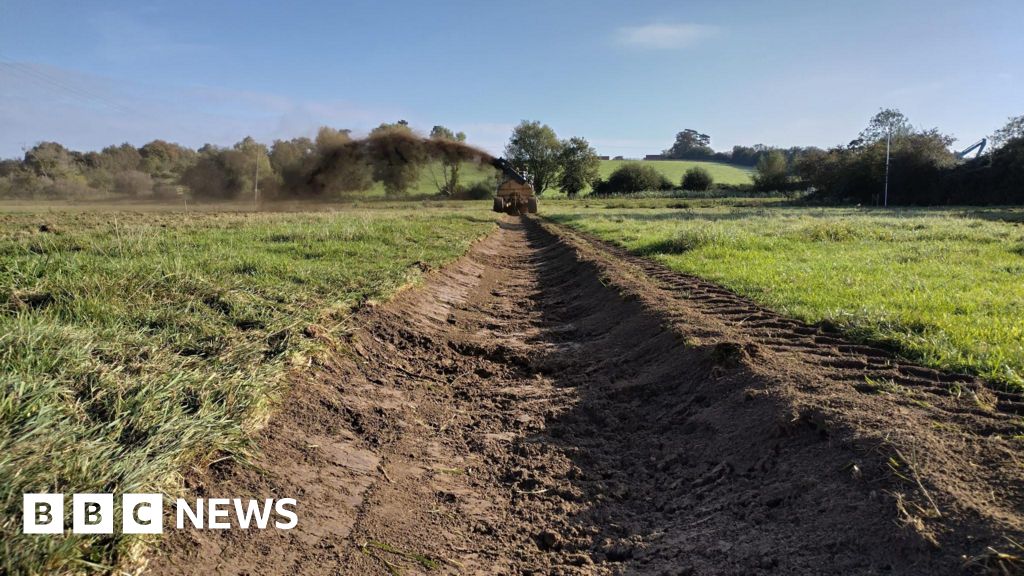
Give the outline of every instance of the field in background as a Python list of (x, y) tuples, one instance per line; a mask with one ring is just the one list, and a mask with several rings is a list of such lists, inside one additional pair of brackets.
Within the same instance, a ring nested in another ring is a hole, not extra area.
[(323, 336), (343, 332), (354, 308), (369, 300), (385, 297), (422, 274), (461, 255), (474, 239), (492, 230), (494, 219), (483, 203), (453, 203), (438, 211), (407, 203), (387, 210), (286, 214), (32, 211), (0, 213), (0, 516), (0, 573), (77, 571), (89, 566), (110, 566), (132, 550), (133, 536), (40, 538), (21, 535), (21, 500), (23, 492), (176, 492), (187, 463), (244, 451), (247, 433), (260, 423), (282, 387), (289, 365), (303, 365), (323, 347)]
[(811, 322), (832, 321), (857, 339), (893, 346), (906, 356), (934, 367), (977, 373), (996, 382), (1018, 387), (1024, 385), (1024, 230), (1020, 226), (1024, 213), (1018, 209), (926, 209), (889, 211), (847, 208), (797, 208), (766, 200), (688, 201), (653, 199), (546, 203), (541, 211), (554, 220), (594, 234), (661, 261), (671, 268), (712, 280), (785, 314)]
[[(751, 184), (753, 171), (748, 168), (728, 164), (713, 162), (674, 160), (640, 161), (653, 167), (663, 174), (674, 184), (678, 186), (686, 170), (694, 166), (701, 166), (710, 172), (716, 184), (733, 185)], [(425, 166), (416, 185), (410, 191), (410, 195), (437, 194), (437, 184), (442, 178), (440, 164), (435, 162)], [(461, 184), (467, 187), (482, 181), (492, 182), (496, 172), (489, 166), (470, 163), (463, 163), (459, 177)], [(605, 180), (616, 168), (630, 161), (616, 160), (601, 160), (600, 177)], [(382, 184), (375, 183), (371, 190), (363, 195), (372, 197), (384, 197), (384, 192)], [(561, 195), (556, 188), (545, 191), (545, 196), (556, 196)], [(583, 193), (589, 193), (589, 189)]]
[[(646, 165), (652, 166), (667, 177), (672, 183), (678, 186), (686, 170), (694, 166), (700, 166), (708, 170), (712, 175), (716, 184), (733, 185), (752, 184), (752, 169), (728, 164), (713, 162), (674, 160), (662, 161), (641, 161)], [(438, 190), (436, 184), (442, 180), (441, 164), (434, 162), (426, 165), (421, 172), (418, 182), (412, 187), (409, 193), (414, 196), (432, 194), (436, 194)], [(489, 166), (471, 163), (463, 163), (460, 174), (461, 185), (468, 187), (478, 182), (485, 181), (490, 185), (496, 172)], [(600, 177), (605, 179), (617, 168), (630, 161), (612, 160), (601, 160)], [(368, 197), (384, 197), (384, 189), (380, 183), (375, 183), (371, 190), (360, 195)], [(558, 189), (551, 189), (545, 192), (545, 196), (560, 196)], [(590, 193), (588, 189), (584, 194)]]
[[(409, 188), (408, 196), (421, 196), (439, 194), (438, 184), (443, 182), (443, 174), (440, 161), (426, 163), (421, 170), (417, 181)], [(461, 186), (468, 187), (482, 181), (487, 182), (489, 186), (496, 187), (494, 180), (496, 171), (489, 165), (466, 162), (461, 164), (459, 179)], [(369, 198), (385, 198), (385, 191), (382, 183), (375, 181), (369, 190), (353, 194), (354, 198), (364, 197)]]
[[(751, 184), (753, 171), (749, 168), (728, 164), (715, 162), (680, 160), (659, 160), (655, 161), (642, 161), (643, 165), (652, 166), (663, 174), (674, 184), (678, 187), (686, 170), (694, 166), (701, 166), (710, 172), (716, 184), (736, 185)], [(614, 160), (602, 160), (601, 165), (601, 178), (605, 179), (617, 168), (628, 161)]]

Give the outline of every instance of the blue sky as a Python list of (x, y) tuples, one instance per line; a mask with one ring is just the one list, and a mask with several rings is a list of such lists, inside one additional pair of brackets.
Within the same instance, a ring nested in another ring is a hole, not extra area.
[(312, 134), (322, 124), (365, 132), (381, 122), (404, 118), (422, 132), (439, 123), (467, 132), (471, 142), (500, 152), (512, 126), (524, 118), (548, 122), (562, 137), (584, 135), (602, 154), (639, 156), (669, 147), (677, 131), (691, 127), (711, 134), (713, 147), (724, 150), (735, 144), (810, 145), (829, 146), (850, 141), (879, 107), (900, 107), (915, 125), (940, 128), (966, 145), (1000, 127), (1010, 115), (1024, 114), (1024, 3), (1019, 0), (961, 1), (851, 1), (583, 2), (393, 1), (231, 2), (181, 0), (173, 2), (65, 2), (0, 0), (0, 157), (20, 156), (22, 148), (41, 140), (56, 140), (76, 149), (92, 149), (125, 141), (138, 145), (157, 137), (197, 147), (206, 142), (230, 144), (249, 134), (263, 141)]

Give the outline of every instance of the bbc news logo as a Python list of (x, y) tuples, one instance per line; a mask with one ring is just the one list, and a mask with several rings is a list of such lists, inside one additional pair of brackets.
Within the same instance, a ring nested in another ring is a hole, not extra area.
[[(276, 528), (286, 530), (294, 528), (299, 520), (294, 509), (298, 502), (292, 498), (255, 500), (219, 498), (197, 498), (193, 504), (183, 498), (175, 501), (175, 527), (219, 530), (236, 528), (247, 529), (254, 527), (262, 530), (272, 525)], [(71, 502), (72, 534), (113, 534), (115, 527), (114, 495), (99, 493), (72, 494)], [(158, 534), (163, 532), (163, 498), (161, 494), (127, 493), (122, 495), (122, 513), (120, 519), (120, 531), (125, 534)], [(64, 494), (28, 493), (23, 495), (23, 533), (28, 534), (61, 534), (65, 531)]]

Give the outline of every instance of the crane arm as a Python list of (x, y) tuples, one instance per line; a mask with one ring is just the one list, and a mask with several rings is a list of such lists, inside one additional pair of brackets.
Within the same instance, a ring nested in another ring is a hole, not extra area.
[(491, 165), (502, 172), (507, 176), (515, 180), (521, 184), (527, 184), (527, 179), (512, 166), (512, 164), (503, 158), (491, 158)]
[(983, 138), (973, 144), (962, 151), (955, 154), (960, 159), (964, 158), (973, 151), (977, 149), (976, 157), (981, 155), (987, 143), (987, 138)]

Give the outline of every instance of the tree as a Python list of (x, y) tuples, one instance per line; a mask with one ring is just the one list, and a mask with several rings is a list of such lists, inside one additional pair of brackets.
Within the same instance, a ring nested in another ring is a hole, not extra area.
[(326, 153), (341, 146), (343, 146), (352, 141), (350, 130), (346, 129), (336, 129), (322, 125), (315, 138), (316, 149), (322, 154)]
[(154, 177), (169, 178), (179, 177), (186, 169), (197, 161), (198, 157), (197, 153), (193, 150), (174, 143), (170, 143), (162, 140), (154, 140), (142, 146), (139, 150), (142, 160), (142, 169)]
[(289, 196), (301, 196), (310, 195), (314, 189), (309, 184), (310, 175), (317, 162), (317, 148), (313, 141), (305, 137), (288, 140), (275, 140), (270, 148), (269, 159), (271, 168), (281, 181), (281, 192)]
[(24, 158), (24, 164), (38, 175), (53, 179), (69, 176), (77, 172), (77, 167), (72, 153), (59, 143), (53, 142), (41, 142), (26, 152)]
[(693, 191), (705, 191), (710, 189), (713, 184), (713, 178), (710, 172), (701, 166), (693, 166), (686, 171), (681, 181), (681, 185), (684, 190)]
[[(439, 183), (435, 182), (439, 193), (445, 195), (451, 196), (456, 194), (459, 189), (459, 173), (461, 165), (461, 161), (459, 158), (443, 155), (441, 161), (443, 181)], [(439, 125), (435, 125), (430, 132), (430, 138), (436, 140), (443, 140), (459, 142), (465, 142), (467, 136), (462, 132), (454, 133), (446, 127)]]
[(426, 154), (421, 139), (416, 136), (406, 122), (401, 120), (395, 124), (382, 124), (372, 131), (367, 139), (368, 157), (372, 167), (374, 179), (382, 183), (388, 196), (395, 197), (404, 195), (418, 181), (421, 169), (426, 160)]
[(276, 186), (276, 177), (271, 168), (267, 147), (250, 137), (246, 137), (231, 148), (222, 148), (208, 144), (199, 149), (199, 159), (182, 174), (181, 182), (190, 188), (194, 197), (201, 199), (214, 199), (221, 200), (251, 198), (254, 191), (254, 180), (258, 166), (260, 189), (269, 194)]
[(574, 137), (561, 143), (561, 174), (559, 180), (559, 188), (570, 197), (574, 197), (595, 182), (599, 176), (600, 161), (595, 150), (591, 147), (586, 139), (581, 137)]
[(153, 181), (149, 174), (138, 170), (126, 170), (115, 174), (113, 180), (113, 190), (115, 194), (127, 197), (136, 197), (152, 193), (153, 189)]
[(119, 146), (109, 146), (103, 149), (97, 157), (98, 167), (103, 168), (115, 173), (138, 169), (142, 162), (142, 157), (139, 151), (129, 143), (125, 143)]
[(673, 184), (670, 180), (652, 166), (638, 162), (627, 162), (620, 166), (604, 181), (597, 181), (594, 185), (594, 192), (599, 195), (614, 194), (631, 194), (644, 191), (661, 190), (670, 190)]
[(235, 173), (235, 178), (239, 180), (242, 194), (248, 195), (255, 192), (254, 182), (258, 176), (259, 182), (259, 188), (263, 190), (264, 194), (268, 194), (278, 186), (278, 179), (271, 166), (267, 146), (256, 141), (252, 137), (248, 136), (233, 146), (233, 151), (239, 153), (228, 155), (227, 162)]
[(709, 157), (715, 153), (710, 146), (710, 136), (691, 129), (686, 129), (681, 132), (677, 133), (675, 141), (671, 148), (663, 152), (667, 158), (679, 159), (701, 159)]
[(754, 185), (757, 190), (766, 191), (778, 191), (787, 189), (789, 181), (787, 160), (784, 154), (779, 150), (772, 150), (759, 160), (755, 169), (754, 181)]
[(181, 183), (190, 189), (193, 197), (199, 199), (230, 199), (236, 197), (241, 191), (241, 187), (225, 163), (224, 158), (228, 151), (207, 143), (200, 149), (197, 161), (184, 171), (181, 177)]
[(289, 140), (275, 140), (270, 148), (269, 158), (271, 166), (275, 173), (283, 176), (291, 172), (301, 172), (308, 161), (316, 155), (317, 148), (311, 139), (304, 137), (300, 137)]
[[(838, 147), (825, 151), (808, 148), (794, 163), (794, 171), (803, 185), (813, 187), (819, 197), (837, 201), (851, 201), (876, 204), (881, 202), (886, 174), (885, 165), (887, 142), (883, 139), (855, 147)], [(914, 131), (890, 142), (889, 204), (931, 204), (944, 202), (949, 196), (947, 189), (949, 173), (957, 164), (955, 156), (949, 149), (953, 139), (934, 130)], [(975, 193), (982, 187), (976, 186)]]
[(913, 132), (913, 128), (908, 119), (897, 109), (882, 109), (870, 120), (869, 124), (859, 135), (859, 144), (869, 144), (888, 138), (897, 139), (907, 136)]
[(373, 185), (373, 177), (371, 167), (368, 161), (366, 147), (351, 140), (350, 130), (322, 127), (319, 131), (314, 144), (315, 149), (308, 174), (304, 176), (298, 189), (313, 196), (339, 196), (348, 192), (366, 190)]
[(541, 194), (555, 183), (559, 176), (561, 160), (561, 144), (552, 128), (537, 121), (530, 122), (523, 120), (513, 131), (509, 141), (505, 148), (505, 157), (518, 171), (525, 172), (537, 194)]
[(1003, 146), (1011, 140), (1024, 138), (1024, 114), (1016, 117), (1010, 117), (1005, 125), (994, 133), (991, 137), (993, 150)]

